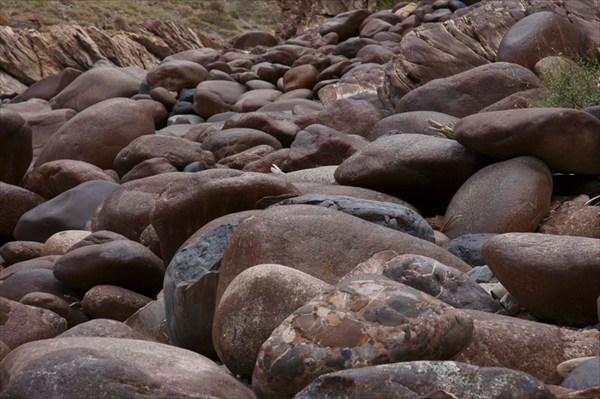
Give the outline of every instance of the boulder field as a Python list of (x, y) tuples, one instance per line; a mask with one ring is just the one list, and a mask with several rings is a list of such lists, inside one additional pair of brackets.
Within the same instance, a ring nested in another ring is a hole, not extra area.
[[(176, 398), (596, 398), (600, 392), (598, 369), (600, 344), (600, 103), (585, 109), (541, 107), (543, 74), (582, 57), (600, 57), (600, 4), (593, 0), (406, 0), (376, 12), (369, 1), (322, 0), (321, 6), (278, 0), (281, 7), (299, 15), (288, 27), (295, 35), (287, 40), (261, 31), (246, 32), (222, 48), (165, 25), (169, 40), (122, 36), (122, 43), (103, 36), (97, 28), (52, 29), (27, 40), (7, 27), (0, 27), (0, 82), (17, 82), (0, 94), (0, 398), (147, 397)], [(22, 57), (37, 50), (41, 64), (29, 65)], [(65, 53), (53, 53), (51, 42), (63, 37)], [(70, 62), (67, 49), (82, 62)], [(151, 57), (139, 48), (153, 49)]]

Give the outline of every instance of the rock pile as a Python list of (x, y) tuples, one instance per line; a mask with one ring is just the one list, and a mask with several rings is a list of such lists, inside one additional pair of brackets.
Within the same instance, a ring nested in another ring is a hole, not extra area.
[(283, 43), (266, 32), (248, 32), (223, 51), (197, 44), (138, 67), (104, 61), (79, 65), (85, 72), (49, 62), (48, 73), (32, 75), (30, 88), (0, 105), (0, 397), (181, 397), (298, 398), (357, 397), (448, 398), (455, 397), (588, 398), (600, 390), (592, 377), (600, 351), (600, 206), (600, 120), (589, 111), (566, 108), (515, 108), (515, 104), (539, 85), (540, 63), (551, 69), (547, 57), (599, 56), (600, 7), (595, 1), (425, 0), (374, 13), (366, 8), (342, 13)]

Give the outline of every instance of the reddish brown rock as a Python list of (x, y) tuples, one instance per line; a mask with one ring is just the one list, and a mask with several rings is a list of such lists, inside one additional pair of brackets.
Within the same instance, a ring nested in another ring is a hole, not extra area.
[(183, 242), (207, 222), (229, 213), (261, 208), (261, 201), (278, 198), (282, 199), (297, 195), (297, 191), (292, 184), (273, 176), (249, 172), (244, 173), (231, 170), (210, 170), (191, 175), (186, 181), (179, 184), (173, 184), (161, 194), (151, 215), (151, 221), (160, 239), (162, 259), (168, 264), (176, 251)]
[(283, 77), (283, 85), (284, 91), (288, 92), (292, 90), (303, 88), (311, 89), (318, 81), (319, 70), (312, 65), (308, 64), (294, 67), (287, 71)]
[(58, 109), (56, 110), (35, 112), (23, 114), (32, 130), (33, 159), (36, 160), (40, 152), (57, 130), (58, 130), (78, 113), (71, 109)]
[(148, 135), (139, 137), (131, 142), (116, 155), (114, 162), (114, 169), (122, 176), (124, 175), (140, 163), (146, 160), (154, 158), (164, 158), (168, 160), (170, 164), (180, 170), (190, 163), (195, 162), (200, 162), (203, 169), (209, 168), (214, 165), (214, 155), (202, 149), (200, 144), (182, 138), (157, 135)]
[(213, 152), (217, 160), (227, 157), (259, 145), (268, 145), (277, 150), (282, 148), (281, 143), (274, 137), (264, 132), (255, 129), (243, 128), (233, 128), (231, 129), (224, 129), (217, 133), (212, 135), (203, 141), (201, 145), (202, 149)]
[(131, 169), (131, 170), (121, 177), (121, 183), (123, 184), (135, 180), (137, 180), (165, 173), (177, 172), (177, 168), (169, 163), (168, 159), (160, 157), (145, 160), (139, 163)]
[(528, 373), (548, 384), (557, 384), (563, 379), (556, 371), (557, 366), (566, 360), (586, 356), (595, 356), (600, 354), (598, 343), (600, 335), (597, 331), (589, 330), (585, 331), (562, 328), (547, 324), (535, 322), (473, 310), (462, 310), (473, 320), (474, 326), (473, 338), (466, 348), (453, 360), (484, 367), (504, 367)]
[(590, 206), (580, 202), (571, 201), (567, 201), (562, 203), (560, 207), (550, 214), (541, 224), (538, 231), (544, 234), (579, 236), (600, 239), (600, 207), (596, 206)]
[(137, 137), (154, 133), (155, 125), (150, 108), (141, 103), (130, 99), (114, 98), (94, 105), (76, 115), (58, 130), (40, 153), (35, 163), (36, 167), (50, 161), (61, 159), (72, 159), (84, 161), (104, 169), (112, 169), (114, 159), (118, 152)]
[(395, 195), (415, 205), (420, 209), (424, 206), (445, 206), (460, 187), (467, 179), (488, 162), (485, 158), (472, 152), (453, 140), (416, 134), (403, 134), (379, 138), (354, 154), (343, 162), (335, 172), (336, 181), (340, 184), (364, 187)]
[(98, 337), (72, 337), (33, 342), (14, 351), (5, 358), (0, 369), (3, 376), (1, 396), (32, 397), (38, 396), (47, 397), (129, 397), (139, 395), (163, 399), (172, 398), (229, 397), (244, 399), (254, 399), (252, 391), (210, 360), (198, 354), (168, 345), (139, 340)]
[(7, 266), (32, 259), (41, 256), (43, 244), (38, 242), (26, 241), (12, 241), (0, 246), (0, 255), (4, 260)]
[(415, 111), (395, 114), (382, 119), (373, 126), (368, 135), (367, 138), (372, 141), (382, 136), (387, 135), (396, 134), (398, 133), (389, 131), (396, 131), (399, 133), (415, 133), (436, 136), (442, 136), (442, 134), (434, 131), (432, 122), (437, 122), (443, 125), (454, 124), (460, 119), (443, 113), (429, 111)]
[(391, 249), (400, 254), (410, 253), (419, 254), (436, 259), (442, 263), (463, 271), (470, 269), (466, 264), (433, 243), (381, 226), (363, 220), (336, 210), (321, 207), (302, 205), (288, 205), (270, 208), (241, 224), (228, 243), (222, 260), (217, 297), (221, 296), (231, 281), (244, 270), (257, 264), (266, 263), (284, 264), (331, 284), (335, 283), (358, 264), (374, 254), (383, 250)]
[(523, 307), (542, 320), (558, 324), (573, 326), (584, 326), (598, 323), (596, 301), (600, 293), (600, 274), (598, 270), (600, 255), (600, 239), (529, 233), (509, 233), (496, 236), (486, 241), (482, 248), (483, 257), (500, 282)]
[(537, 62), (544, 57), (554, 55), (560, 55), (572, 58), (582, 57), (594, 51), (594, 45), (588, 36), (587, 32), (578, 25), (570, 21), (568, 17), (548, 11), (541, 11), (527, 16), (514, 24), (504, 36), (499, 45), (495, 61), (502, 62), (509, 62), (522, 65), (532, 70)]
[(319, 113), (314, 123), (322, 124), (330, 127), (347, 134), (354, 134), (359, 136), (366, 137), (372, 126), (384, 117), (382, 110), (368, 101), (348, 98), (335, 101), (324, 110)]
[(173, 60), (162, 63), (148, 73), (146, 77), (147, 82), (151, 88), (162, 87), (170, 91), (174, 91), (178, 92), (184, 88), (196, 87), (202, 81), (206, 80), (208, 76), (208, 72), (205, 67), (195, 62), (183, 60)]
[(94, 318), (103, 318), (124, 321), (144, 306), (153, 300), (145, 296), (121, 287), (113, 285), (97, 285), (88, 290), (83, 298), (81, 305), (84, 312)]
[(149, 303), (137, 311), (124, 322), (127, 325), (146, 337), (157, 342), (167, 344), (172, 344), (169, 338), (165, 310), (164, 299), (161, 298)]
[(285, 171), (290, 171), (330, 165), (338, 165), (354, 153), (360, 149), (367, 145), (367, 141), (359, 136), (344, 134), (336, 130), (323, 125), (314, 124), (307, 127), (298, 133), (293, 143), (291, 144), (287, 159), (283, 166)]
[(343, 41), (354, 36), (358, 36), (361, 23), (372, 13), (366, 9), (361, 9), (345, 12), (337, 15), (329, 20), (319, 28), (319, 32), (322, 37), (332, 32), (338, 34), (339, 41)]
[(30, 263), (25, 262), (14, 265), (20, 266), (18, 270), (10, 271), (10, 268), (0, 274), (0, 296), (16, 301), (20, 301), (25, 296), (33, 292), (38, 292), (51, 294), (57, 296), (66, 300), (70, 303), (76, 302), (80, 296), (79, 291), (60, 281), (55, 277), (53, 271), (54, 267), (42, 268), (38, 266), (50, 266), (47, 264), (34, 263), (30, 261)]
[(12, 103), (26, 101), (32, 98), (38, 98), (48, 100), (55, 96), (71, 83), (76, 78), (84, 72), (73, 68), (68, 67), (63, 69), (58, 73), (44, 78), (31, 85), (24, 92), (12, 99)]
[(237, 82), (225, 81), (208, 81), (202, 82), (196, 86), (196, 90), (194, 96), (194, 109), (197, 114), (205, 118), (208, 118), (216, 114), (231, 111), (233, 106), (241, 95), (247, 91), (247, 87)]
[(54, 274), (56, 278), (72, 287), (83, 290), (87, 290), (97, 285), (110, 284), (121, 286), (149, 296), (154, 296), (161, 290), (164, 270), (161, 260), (148, 249), (140, 244), (126, 240), (118, 240), (101, 244), (86, 246), (70, 251), (59, 259), (54, 267)]
[(31, 162), (33, 154), (32, 143), (32, 131), (30, 127), (22, 116), (16, 112), (8, 109), (0, 108), (0, 124), (1, 128), (0, 133), (0, 182), (11, 184), (19, 184), (28, 167)]
[(470, 340), (473, 328), (472, 321), (459, 311), (424, 293), (378, 275), (360, 275), (343, 281), (314, 298), (289, 316), (271, 335), (260, 349), (252, 381), (253, 388), (258, 396), (266, 398), (290, 398), (320, 375), (345, 369), (415, 360), (443, 360), (451, 358), (463, 348)]
[(228, 156), (220, 160), (216, 165), (224, 166), (233, 169), (244, 170), (246, 165), (250, 163), (258, 161), (267, 156), (275, 151), (271, 146), (267, 145), (260, 145), (253, 147), (239, 153)]
[(234, 115), (225, 122), (223, 129), (240, 128), (249, 128), (262, 131), (271, 135), (279, 141), (284, 147), (288, 147), (293, 141), (300, 128), (294, 122), (292, 118), (282, 113), (249, 112), (249, 113)]
[(52, 255), (50, 256), (44, 256), (13, 264), (10, 268), (6, 268), (0, 272), (0, 280), (5, 280), (16, 272), (24, 270), (40, 269), (44, 269), (53, 270), (54, 265), (55, 261), (60, 257), (58, 256)]
[(453, 197), (446, 211), (444, 222), (447, 226), (443, 231), (449, 238), (455, 238), (465, 234), (486, 233), (534, 232), (548, 211), (552, 193), (552, 176), (547, 166), (536, 157), (518, 157), (510, 160), (490, 165), (482, 169), (469, 178), (461, 187)]
[(23, 187), (47, 199), (51, 199), (64, 192), (75, 187), (84, 182), (95, 180), (102, 180), (114, 182), (114, 179), (97, 166), (81, 161), (63, 159), (45, 163), (35, 168), (26, 175), (23, 181)]
[(600, 157), (597, 156), (600, 151), (600, 120), (585, 111), (566, 108), (529, 108), (482, 113), (469, 116), (460, 120), (454, 128), (454, 138), (466, 147), (476, 152), (497, 158), (506, 159), (521, 155), (533, 155), (543, 160), (551, 169), (565, 173), (573, 173), (589, 175), (600, 175)]
[(141, 81), (141, 78), (137, 77), (125, 68), (109, 67), (97, 67), (89, 70), (80, 75), (59, 93), (50, 100), (52, 109), (69, 108), (79, 112), (95, 104), (111, 98), (120, 97), (130, 97), (138, 93)]
[(272, 35), (266, 32), (260, 31), (249, 31), (242, 34), (236, 37), (233, 42), (233, 48), (238, 49), (245, 50), (249, 50), (257, 46), (270, 47), (276, 46), (278, 43), (277, 39)]
[(222, 297), (216, 310), (213, 325), (213, 342), (219, 358), (233, 373), (247, 378), (251, 378), (260, 348), (273, 332), (290, 314), (330, 286), (322, 281), (299, 271), (280, 265), (258, 265), (244, 271), (234, 279)]
[(281, 96), (282, 92), (274, 89), (258, 89), (254, 90), (251, 90), (241, 95), (233, 106), (233, 110), (237, 112), (253, 112), (265, 105), (271, 103)]
[(396, 114), (411, 111), (435, 111), (461, 118), (478, 112), (482, 109), (516, 92), (537, 87), (538, 79), (533, 72), (519, 65), (505, 62), (498, 62), (473, 68), (446, 78), (433, 80), (411, 91), (396, 102), (395, 107)]
[(24, 296), (20, 299), (20, 303), (45, 309), (55, 313), (66, 320), (68, 330), (74, 326), (85, 322), (89, 320), (88, 316), (83, 311), (79, 305), (79, 303), (72, 303), (57, 296), (52, 294), (39, 292), (33, 292)]
[(31, 341), (53, 338), (67, 329), (67, 324), (66, 320), (55, 313), (48, 310), (37, 307), (25, 305), (0, 296), (0, 327), (2, 327), (2, 342), (12, 349)]
[(93, 319), (75, 326), (60, 334), (58, 337), (62, 338), (81, 337), (101, 337), (127, 339), (145, 340), (144, 336), (126, 324), (117, 320), (105, 319), (99, 318), (101, 319)]

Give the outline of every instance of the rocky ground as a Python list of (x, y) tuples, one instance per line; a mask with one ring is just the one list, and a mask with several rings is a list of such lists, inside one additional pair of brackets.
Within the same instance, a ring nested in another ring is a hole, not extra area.
[[(95, 47), (90, 31), (78, 30), (57, 51), (43, 51), (53, 42), (39, 34), (35, 40), (0, 27), (3, 77), (22, 85), (4, 86), (0, 114), (0, 395), (4, 398), (150, 397), (157, 398), (597, 398), (600, 393), (600, 178), (600, 103), (584, 109), (537, 107), (544, 94), (540, 79), (574, 59), (600, 57), (600, 5), (592, 0), (481, 0), (427, 0), (416, 3), (403, 2), (382, 12), (354, 8), (284, 42), (265, 32), (252, 32), (238, 37), (231, 48), (216, 49), (192, 38), (171, 54), (154, 52), (148, 64), (124, 47)], [(73, 65), (67, 56), (43, 58), (43, 54), (76, 54), (83, 47), (88, 57)]]

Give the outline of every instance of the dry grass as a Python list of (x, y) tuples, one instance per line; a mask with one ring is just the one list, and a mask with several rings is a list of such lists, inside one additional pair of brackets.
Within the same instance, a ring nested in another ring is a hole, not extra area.
[(275, 0), (2, 0), (1, 10), (8, 19), (13, 27), (41, 29), (45, 26), (63, 23), (75, 23), (85, 26), (93, 25), (105, 29), (114, 29), (136, 31), (144, 23), (154, 20), (174, 21), (185, 25), (195, 30), (219, 34), (228, 39), (246, 30), (259, 29), (274, 32), (280, 16)]

